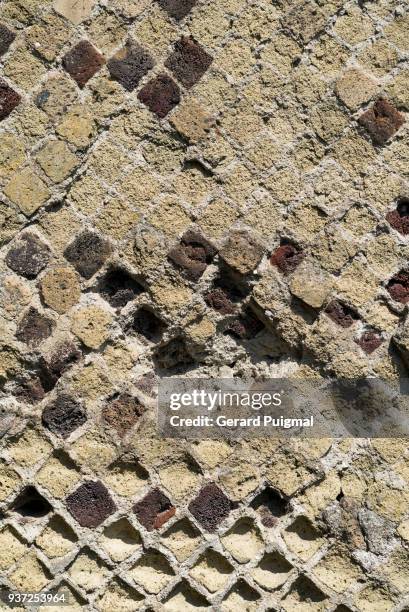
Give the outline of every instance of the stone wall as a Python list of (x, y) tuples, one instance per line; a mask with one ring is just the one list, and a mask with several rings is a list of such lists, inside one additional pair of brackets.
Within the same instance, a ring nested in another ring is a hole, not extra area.
[(128, 611), (159, 610), (403, 612), (409, 604), (409, 454), (406, 440), (278, 440), (174, 442), (157, 437), (155, 406), (159, 376), (224, 377), (406, 377), (409, 363), (408, 301), (409, 166), (407, 113), (409, 109), (409, 16), (407, 3), (389, 0), (4, 0), (0, 3), (0, 513), (0, 582), (6, 589), (70, 591), (70, 610)]

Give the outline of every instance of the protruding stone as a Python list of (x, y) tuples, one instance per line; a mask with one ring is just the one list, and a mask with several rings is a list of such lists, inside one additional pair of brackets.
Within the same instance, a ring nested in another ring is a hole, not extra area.
[(41, 281), (41, 291), (44, 302), (50, 307), (54, 309), (57, 313), (62, 314), (66, 312), (80, 300), (81, 292), (78, 276), (72, 268), (68, 267), (58, 267), (48, 271)]
[(17, 328), (16, 335), (17, 339), (25, 343), (32, 348), (39, 346), (41, 342), (50, 336), (55, 326), (54, 321), (44, 315), (40, 314), (34, 307), (30, 307), (19, 323)]
[(66, 504), (69, 511), (82, 527), (94, 528), (99, 526), (109, 516), (116, 511), (116, 506), (104, 484), (99, 481), (87, 481), (79, 487), (71, 494), (66, 498)]
[(157, 488), (155, 488), (148, 493), (143, 499), (135, 504), (133, 509), (140, 523), (149, 531), (159, 528), (175, 514), (176, 510), (167, 497)]
[(111, 253), (111, 248), (107, 240), (95, 233), (85, 230), (75, 238), (73, 242), (65, 249), (64, 255), (66, 258), (84, 278), (88, 279), (92, 277), (102, 266)]
[(153, 68), (154, 62), (150, 54), (137, 43), (129, 39), (125, 46), (116, 53), (108, 62), (108, 69), (112, 77), (116, 80), (128, 91), (133, 91), (139, 83), (143, 76)]
[(42, 415), (42, 422), (52, 432), (64, 438), (68, 436), (79, 427), (86, 422), (86, 416), (79, 402), (67, 395), (61, 395), (45, 408)]
[(6, 262), (9, 268), (28, 279), (34, 279), (44, 267), (48, 264), (50, 257), (50, 250), (35, 234), (29, 233), (25, 233), (18, 239), (16, 243), (9, 251), (6, 257)]
[(189, 505), (189, 510), (199, 523), (209, 532), (214, 532), (222, 521), (228, 516), (232, 509), (236, 506), (223, 492), (216, 484), (210, 483), (202, 488), (198, 495)]

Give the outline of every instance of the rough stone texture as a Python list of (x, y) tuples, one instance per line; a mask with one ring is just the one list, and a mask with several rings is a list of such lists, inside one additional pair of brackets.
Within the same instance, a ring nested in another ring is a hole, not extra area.
[(138, 422), (144, 411), (144, 408), (137, 398), (127, 394), (122, 394), (114, 399), (108, 400), (103, 409), (103, 417), (106, 423), (118, 432), (118, 434), (122, 437)]
[(63, 58), (63, 65), (65, 69), (74, 79), (82, 89), (91, 78), (98, 72), (105, 62), (104, 58), (89, 41), (83, 40), (73, 47)]
[(387, 100), (383, 98), (379, 98), (373, 106), (359, 117), (359, 123), (367, 130), (375, 144), (380, 145), (384, 145), (397, 131), (403, 124), (405, 120), (403, 115)]
[(271, 255), (270, 262), (278, 268), (282, 273), (286, 274), (295, 270), (302, 260), (304, 256), (294, 245), (288, 244), (284, 244), (276, 249)]
[(409, 300), (409, 272), (405, 271), (401, 271), (395, 275), (391, 278), (387, 285), (387, 289), (392, 298), (397, 301), (406, 304)]
[[(402, 612), (407, 606), (409, 521), (408, 444), (404, 438), (173, 440), (157, 436), (156, 403), (160, 376), (266, 379), (278, 377), (303, 378), (383, 378), (404, 385), (409, 365), (408, 185), (408, 9), (398, 1), (248, 0), (6, 0), (0, 3), (0, 332), (0, 566), (3, 584), (19, 590), (70, 590), (72, 608), (96, 611), (173, 610), (344, 612)], [(364, 412), (373, 422), (371, 395)], [(139, 503), (142, 522), (132, 510)]]
[(4, 192), (10, 200), (16, 204), (26, 216), (31, 216), (46, 202), (50, 195), (50, 191), (44, 181), (29, 167), (17, 172), (11, 176), (9, 183), (5, 187)]
[(37, 156), (37, 161), (48, 177), (53, 181), (57, 183), (62, 181), (69, 177), (78, 164), (78, 158), (71, 152), (69, 148), (64, 142), (58, 140), (54, 140), (47, 143), (39, 152)]
[(74, 399), (65, 395), (61, 395), (53, 402), (45, 408), (42, 414), (42, 421), (47, 428), (52, 432), (65, 438), (79, 427), (86, 422), (86, 416), (79, 403)]
[(244, 314), (239, 317), (231, 322), (227, 328), (225, 333), (234, 337), (241, 340), (250, 339), (254, 337), (264, 328), (264, 324), (258, 319), (254, 315), (249, 309)]
[(83, 0), (79, 1), (73, 0), (54, 0), (53, 6), (54, 10), (76, 25), (80, 24), (84, 20), (88, 18), (97, 1), (95, 0)]
[(7, 84), (5, 80), (0, 79), (0, 121), (1, 121), (8, 117), (16, 107), (20, 104), (21, 100), (21, 96), (11, 87)]
[(9, 268), (28, 279), (33, 279), (40, 273), (42, 269), (46, 267), (50, 258), (50, 250), (36, 235), (29, 233), (24, 233), (17, 241), (8, 252), (5, 261)]
[(355, 110), (361, 105), (369, 100), (376, 92), (378, 88), (376, 82), (363, 72), (355, 68), (353, 68), (346, 71), (336, 83), (335, 91), (343, 103), (347, 105), (350, 109)]
[(170, 69), (179, 81), (187, 88), (191, 88), (204, 74), (210, 66), (212, 62), (212, 57), (192, 38), (184, 37), (176, 43), (174, 50), (165, 63), (165, 66)]
[(396, 209), (391, 211), (387, 213), (386, 218), (387, 220), (393, 228), (403, 235), (409, 234), (409, 200), (405, 198), (401, 198), (397, 201)]
[(362, 349), (366, 354), (370, 354), (374, 352), (382, 343), (382, 338), (378, 332), (370, 330), (366, 330), (356, 341), (357, 343)]
[(166, 327), (166, 324), (150, 310), (144, 307), (140, 307), (136, 312), (132, 320), (131, 329), (151, 341), (158, 341)]
[(227, 289), (223, 287), (217, 287), (217, 286), (207, 293), (204, 298), (209, 307), (223, 314), (233, 314), (236, 309), (234, 305), (233, 301)]
[(359, 319), (359, 317), (355, 311), (354, 311), (346, 305), (336, 300), (329, 303), (325, 309), (325, 313), (337, 324), (342, 327), (347, 328), (353, 325), (353, 323)]
[(189, 510), (203, 528), (210, 532), (215, 532), (220, 522), (226, 518), (234, 507), (234, 503), (228, 498), (216, 484), (212, 483), (202, 488), (197, 496), (189, 505)]
[(199, 234), (193, 231), (190, 231), (182, 236), (180, 244), (169, 252), (168, 258), (179, 268), (182, 269), (186, 277), (190, 280), (197, 281), (202, 275), (212, 260), (216, 253), (216, 249)]
[(167, 343), (159, 347), (156, 351), (154, 357), (157, 365), (164, 370), (175, 371), (183, 370), (184, 366), (192, 365), (194, 361), (187, 349), (185, 341), (178, 337), (171, 340)]
[(44, 302), (50, 307), (60, 314), (67, 312), (73, 306), (77, 303), (81, 295), (80, 286), (77, 275), (74, 270), (68, 267), (60, 267), (48, 271), (41, 280), (41, 291)]
[(178, 86), (167, 74), (160, 74), (154, 79), (148, 82), (138, 94), (138, 98), (154, 113), (160, 118), (164, 118), (180, 101), (180, 91)]
[(174, 515), (176, 510), (164, 493), (157, 488), (156, 488), (151, 491), (140, 501), (135, 504), (133, 509), (139, 521), (148, 531), (152, 531), (154, 529), (158, 529)]
[(260, 262), (264, 251), (263, 247), (251, 236), (246, 232), (237, 231), (231, 233), (227, 243), (220, 252), (220, 258), (232, 268), (241, 274), (248, 274), (254, 271)]
[(114, 308), (122, 308), (139, 295), (144, 292), (143, 286), (139, 283), (123, 269), (117, 268), (111, 268), (102, 279), (100, 286), (100, 293)]
[(55, 325), (54, 321), (41, 313), (33, 307), (30, 307), (18, 324), (16, 335), (17, 339), (31, 347), (37, 347), (43, 341), (50, 336)]
[(84, 278), (89, 279), (99, 270), (109, 256), (111, 251), (109, 243), (99, 235), (89, 231), (84, 231), (65, 249), (64, 254), (66, 258)]
[(124, 48), (119, 51), (109, 60), (107, 65), (111, 76), (115, 79), (128, 91), (133, 91), (139, 83), (141, 79), (154, 65), (153, 59), (148, 52), (135, 42), (129, 40)]
[(79, 524), (83, 527), (94, 528), (98, 526), (117, 509), (106, 487), (99, 481), (87, 481), (66, 498), (65, 502), (69, 511)]
[(52, 390), (62, 375), (72, 366), (80, 361), (82, 354), (74, 343), (66, 341), (58, 344), (54, 347), (52, 349), (47, 357), (41, 356), (39, 360), (39, 376), (43, 389), (47, 392)]
[(87, 348), (98, 349), (102, 343), (108, 339), (109, 335), (109, 327), (112, 321), (111, 316), (109, 312), (97, 306), (90, 305), (76, 311), (72, 319), (71, 330), (83, 343)]
[(156, 0), (159, 4), (170, 16), (179, 21), (189, 14), (191, 10), (197, 2), (197, 0)]
[(0, 56), (4, 55), (8, 50), (10, 46), (14, 40), (17, 35), (5, 25), (0, 23)]

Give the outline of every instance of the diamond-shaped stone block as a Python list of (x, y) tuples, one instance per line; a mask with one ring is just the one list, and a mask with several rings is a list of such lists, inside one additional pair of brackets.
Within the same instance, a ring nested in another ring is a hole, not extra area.
[(215, 483), (210, 483), (202, 488), (198, 495), (189, 505), (189, 510), (196, 519), (208, 532), (215, 532), (218, 526), (229, 514), (236, 504), (231, 501)]
[(21, 100), (21, 96), (7, 84), (4, 80), (0, 78), (0, 121), (4, 119), (9, 116), (14, 109), (19, 105)]
[(43, 424), (52, 432), (65, 438), (69, 436), (74, 431), (84, 423), (86, 422), (86, 416), (79, 402), (67, 395), (61, 395), (44, 409), (42, 416)]
[(116, 507), (108, 491), (101, 481), (88, 481), (83, 484), (67, 497), (66, 504), (68, 509), (81, 526), (92, 528), (98, 527), (106, 518), (116, 511)]
[(204, 48), (191, 37), (182, 37), (175, 45), (174, 51), (165, 62), (165, 66), (170, 69), (179, 81), (187, 88), (191, 88), (205, 73), (214, 59), (204, 50)]
[(403, 115), (387, 100), (383, 98), (379, 98), (374, 105), (359, 117), (358, 121), (368, 132), (374, 144), (379, 145), (384, 145), (398, 130), (403, 124), (405, 120)]
[(160, 118), (164, 118), (180, 101), (180, 91), (178, 85), (167, 75), (163, 73), (147, 83), (138, 94), (139, 100), (149, 108), (154, 113)]
[(154, 61), (150, 54), (137, 43), (129, 39), (125, 46), (116, 53), (108, 62), (107, 66), (112, 78), (116, 80), (128, 91), (133, 91), (143, 77), (154, 65)]
[(0, 56), (4, 55), (7, 51), (14, 40), (16, 36), (16, 34), (3, 24), (0, 24)]
[(135, 504), (133, 509), (140, 523), (149, 531), (159, 528), (175, 514), (176, 510), (164, 493), (162, 493), (159, 489), (155, 488), (148, 493), (143, 499)]
[(54, 0), (53, 8), (58, 13), (77, 26), (91, 15), (90, 14), (96, 3), (96, 0)]
[(65, 249), (64, 254), (65, 258), (73, 265), (80, 275), (87, 279), (91, 278), (102, 266), (111, 252), (110, 244), (106, 240), (95, 233), (85, 230), (75, 238), (73, 242)]
[(171, 17), (178, 21), (182, 20), (183, 18), (187, 16), (192, 9), (196, 4), (198, 0), (157, 0), (159, 4), (168, 14)]
[(80, 88), (83, 88), (86, 84), (100, 69), (105, 64), (105, 59), (89, 41), (83, 40), (73, 47), (63, 58), (63, 65), (65, 69), (72, 77), (76, 81)]

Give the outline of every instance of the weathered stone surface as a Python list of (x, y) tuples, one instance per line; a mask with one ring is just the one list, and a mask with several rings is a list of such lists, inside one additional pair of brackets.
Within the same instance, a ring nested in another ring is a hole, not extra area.
[(44, 302), (61, 315), (67, 311), (78, 302), (81, 294), (80, 285), (77, 274), (70, 267), (60, 267), (49, 270), (44, 276), (41, 281), (41, 291)]
[(86, 415), (79, 402), (67, 395), (60, 395), (57, 399), (45, 408), (42, 414), (42, 422), (52, 432), (65, 438), (69, 436), (75, 430), (86, 422)]
[(122, 394), (117, 397), (109, 399), (103, 409), (103, 417), (105, 422), (110, 426), (116, 430), (121, 437), (125, 435), (139, 420), (145, 410), (143, 406), (137, 398), (127, 394)]
[(351, 68), (345, 72), (337, 82), (335, 88), (336, 93), (343, 103), (347, 105), (350, 109), (354, 110), (367, 101), (376, 93), (378, 88), (376, 82), (360, 70), (355, 68)]
[(24, 233), (16, 243), (8, 252), (6, 258), (7, 265), (15, 272), (29, 279), (35, 278), (48, 263), (50, 258), (50, 250), (47, 245), (42, 242), (35, 234), (29, 233)]
[(50, 195), (50, 191), (42, 179), (29, 167), (28, 167), (14, 174), (5, 188), (4, 192), (21, 210), (27, 216), (31, 216), (46, 202)]
[(210, 66), (212, 62), (212, 57), (192, 38), (184, 37), (176, 43), (174, 51), (165, 62), (165, 66), (171, 70), (176, 77), (186, 88), (190, 88), (203, 76)]
[(69, 341), (65, 341), (57, 344), (51, 351), (47, 357), (41, 356), (39, 360), (39, 376), (42, 386), (46, 392), (51, 391), (55, 386), (61, 376), (72, 366), (80, 361), (82, 354), (75, 344)]
[(102, 343), (108, 339), (109, 335), (109, 329), (112, 322), (112, 318), (108, 311), (96, 306), (90, 305), (77, 310), (73, 316), (72, 321), (71, 330), (83, 343), (86, 347), (93, 349), (98, 349)]
[(387, 100), (383, 98), (379, 98), (376, 102), (373, 107), (368, 110), (360, 116), (358, 121), (367, 131), (371, 137), (374, 144), (383, 145), (393, 136), (404, 123), (405, 119), (403, 115)]
[(157, 487), (148, 493), (143, 499), (134, 505), (133, 509), (139, 521), (148, 531), (152, 531), (154, 529), (158, 529), (174, 515), (176, 511), (176, 509), (171, 503), (169, 499)]
[(274, 265), (283, 273), (288, 273), (293, 272), (300, 263), (304, 256), (302, 252), (293, 245), (289, 244), (284, 244), (277, 248), (272, 254), (270, 258), (270, 262)]
[(75, 168), (78, 166), (79, 162), (78, 158), (73, 154), (64, 142), (57, 140), (53, 140), (48, 143), (41, 149), (37, 155), (37, 160), (47, 176), (53, 181), (58, 183), (68, 178)]
[[(175, 612), (213, 608), (225, 612), (279, 609), (285, 612), (368, 612), (400, 609), (407, 595), (409, 478), (407, 440), (401, 436), (409, 355), (407, 304), (409, 300), (408, 245), (409, 152), (407, 148), (408, 74), (408, 16), (399, 1), (355, 2), (344, 0), (221, 0), (3, 0), (0, 10), (0, 247), (0, 508), (9, 518), (0, 526), (0, 568), (13, 588), (22, 591), (69, 591), (72, 609), (92, 607), (102, 612), (164, 609)], [(278, 427), (267, 437), (172, 439), (159, 436), (156, 425), (158, 392), (164, 378), (236, 380), (263, 393), (270, 379), (290, 378), (302, 387), (306, 378), (320, 386), (325, 378), (358, 380), (356, 395), (332, 397), (347, 429), (361, 437), (314, 438), (282, 437)], [(385, 395), (381, 412), (388, 419), (374, 419), (378, 394)], [(400, 393), (391, 401), (384, 381), (395, 382)], [(376, 426), (379, 437), (367, 438), (366, 425)], [(359, 409), (364, 416), (357, 432)]]
[(139, 295), (144, 292), (144, 287), (139, 283), (129, 274), (124, 270), (120, 268), (111, 268), (103, 278), (100, 284), (100, 293), (114, 308), (122, 308)]
[(89, 41), (83, 40), (71, 49), (63, 58), (63, 65), (65, 69), (73, 78), (76, 81), (80, 88), (83, 88), (86, 84), (101, 68), (105, 62), (104, 58)]
[(309, 306), (318, 309), (326, 302), (333, 288), (333, 280), (320, 269), (306, 262), (296, 269), (296, 271), (292, 277), (289, 285), (291, 293)]
[(241, 274), (249, 274), (256, 268), (261, 261), (264, 250), (262, 246), (251, 236), (247, 232), (241, 231), (236, 231), (231, 233), (227, 243), (220, 251), (220, 257), (232, 268)]
[(116, 506), (103, 483), (99, 481), (87, 481), (66, 498), (66, 504), (69, 511), (82, 527), (94, 528), (97, 527), (116, 510)]
[(95, 233), (86, 230), (77, 236), (74, 241), (70, 243), (64, 252), (66, 258), (84, 278), (88, 279), (92, 277), (102, 266), (111, 253), (111, 248), (107, 240)]
[(55, 326), (54, 321), (41, 313), (33, 307), (30, 307), (18, 324), (16, 334), (17, 339), (27, 344), (29, 347), (34, 348), (40, 345), (42, 341), (43, 341), (50, 336)]
[(156, 0), (159, 4), (170, 16), (179, 21), (188, 15), (191, 10), (197, 2), (197, 0)]
[(254, 337), (264, 328), (264, 324), (248, 309), (239, 317), (231, 322), (228, 326), (225, 333), (239, 340), (247, 340)]
[(191, 365), (194, 361), (187, 349), (186, 344), (183, 339), (177, 337), (171, 340), (166, 344), (160, 347), (156, 350), (154, 355), (157, 365), (161, 368), (169, 370), (180, 368)]
[(170, 251), (168, 257), (178, 268), (182, 269), (186, 277), (190, 280), (197, 281), (202, 275), (206, 269), (208, 264), (210, 264), (217, 251), (214, 247), (199, 234), (193, 231), (190, 231), (182, 236), (181, 243)]
[(212, 483), (203, 487), (197, 496), (189, 505), (189, 510), (203, 528), (210, 532), (214, 532), (222, 521), (228, 516), (235, 505), (221, 490), (216, 484)]
[(336, 300), (330, 302), (325, 309), (325, 313), (336, 323), (340, 326), (344, 328), (349, 328), (356, 321), (360, 319), (357, 313), (346, 305)]
[(54, 10), (76, 25), (87, 19), (90, 15), (92, 10), (96, 3), (96, 0), (54, 0), (53, 6)]
[(107, 65), (111, 76), (115, 79), (128, 91), (133, 91), (139, 83), (143, 76), (153, 68), (154, 62), (150, 54), (134, 41), (128, 40), (125, 47), (119, 51), (109, 60)]
[(160, 118), (164, 118), (180, 101), (180, 91), (178, 85), (170, 77), (165, 74), (160, 74), (154, 79), (148, 82), (138, 94), (138, 98), (154, 113)]
[(7, 84), (5, 80), (0, 79), (0, 121), (8, 117), (16, 107), (20, 104), (21, 100), (21, 96), (13, 89)]
[(396, 230), (403, 235), (409, 234), (409, 199), (405, 198), (399, 198), (395, 209), (387, 213), (386, 218), (390, 225)]
[(389, 281), (387, 285), (387, 289), (393, 299), (397, 301), (406, 304), (409, 300), (409, 272), (403, 270), (392, 277)]
[(373, 330), (365, 330), (359, 338), (356, 339), (357, 344), (359, 345), (366, 354), (371, 354), (382, 344), (383, 340), (381, 335), (377, 331)]
[(16, 34), (6, 26), (4, 24), (0, 24), (0, 56), (4, 55), (8, 50), (10, 46), (14, 40), (16, 36)]
[(136, 333), (140, 334), (150, 341), (158, 341), (166, 328), (166, 324), (158, 317), (157, 317), (153, 311), (144, 307), (138, 309), (133, 317), (131, 327)]

